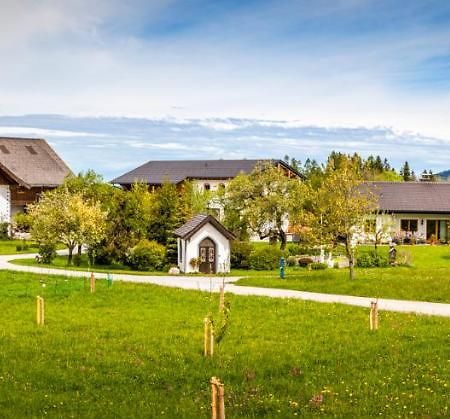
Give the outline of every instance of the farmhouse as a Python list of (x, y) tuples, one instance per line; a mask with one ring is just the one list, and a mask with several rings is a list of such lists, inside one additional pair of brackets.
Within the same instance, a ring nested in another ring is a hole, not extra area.
[(0, 137), (0, 222), (10, 222), (12, 217), (19, 212), (23, 212), (27, 204), (35, 202), (43, 191), (57, 187), (71, 171), (44, 139), (13, 138), (6, 138)]
[(377, 231), (385, 230), (385, 235), (393, 236), (401, 242), (407, 241), (422, 242), (448, 242), (450, 238), (449, 234), (450, 220), (450, 183), (426, 182), (373, 182), (370, 186), (378, 198), (379, 213), (376, 217), (375, 227)]
[(152, 189), (160, 186), (165, 182), (169, 182), (180, 186), (184, 181), (192, 181), (199, 190), (215, 190), (226, 186), (227, 182), (241, 173), (250, 173), (256, 168), (258, 164), (265, 164), (270, 163), (275, 165), (284, 170), (287, 176), (300, 178), (301, 176), (297, 171), (285, 162), (281, 160), (264, 159), (254, 160), (241, 159), (239, 160), (190, 160), (168, 161), (150, 161), (112, 180), (111, 183), (120, 185), (127, 190), (136, 182), (142, 182), (148, 184)]
[(178, 266), (181, 272), (187, 273), (199, 271), (203, 273), (228, 273), (230, 269), (230, 241), (236, 237), (213, 217), (209, 215), (198, 214), (193, 218), (174, 232), (177, 237), (178, 261)]

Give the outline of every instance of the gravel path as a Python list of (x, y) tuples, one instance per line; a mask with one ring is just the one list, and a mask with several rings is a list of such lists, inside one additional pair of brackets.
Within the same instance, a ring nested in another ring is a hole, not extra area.
[[(233, 284), (240, 277), (226, 277), (176, 276), (153, 276), (122, 274), (113, 274), (114, 280), (139, 283), (147, 283), (163, 286), (214, 292), (218, 292), (221, 285), (225, 282), (225, 291), (236, 295), (259, 296), (278, 298), (289, 298), (314, 301), (325, 303), (338, 303), (369, 308), (372, 298), (343, 295), (329, 294), (280, 289), (240, 286)], [(433, 303), (427, 302), (384, 299), (378, 299), (379, 310), (402, 312), (410, 312), (423, 315), (432, 315), (450, 317), (450, 304)], [(61, 275), (77, 277), (84, 277), (88, 275), (86, 272), (16, 265), (8, 262), (14, 259), (29, 257), (33, 258), (34, 254), (22, 255), (0, 255), (0, 269), (37, 273), (44, 275)], [(95, 273), (96, 278), (106, 279), (107, 273)]]

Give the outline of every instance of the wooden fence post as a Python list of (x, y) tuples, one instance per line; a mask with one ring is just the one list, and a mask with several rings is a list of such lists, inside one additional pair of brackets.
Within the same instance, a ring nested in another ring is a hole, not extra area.
[(43, 326), (45, 322), (45, 313), (44, 300), (42, 297), (38, 296), (37, 297), (37, 325), (39, 326)]
[(208, 317), (207, 316), (204, 320), (204, 356), (213, 356), (214, 348), (214, 334), (212, 320)]
[(210, 381), (212, 389), (212, 398), (211, 407), (212, 419), (225, 419), (224, 393), (224, 386), (217, 377), (212, 377)]
[(378, 320), (378, 300), (376, 301), (372, 301), (371, 304), (369, 319), (370, 330), (377, 330), (378, 328), (379, 321)]

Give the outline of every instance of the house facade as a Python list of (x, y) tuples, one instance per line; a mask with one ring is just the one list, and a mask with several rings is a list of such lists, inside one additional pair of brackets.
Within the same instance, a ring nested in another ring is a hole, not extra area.
[(178, 265), (181, 272), (186, 273), (202, 272), (207, 274), (224, 273), (228, 273), (230, 269), (230, 241), (236, 237), (229, 231), (211, 215), (198, 214), (189, 221), (174, 232), (177, 239)]
[(0, 137), (0, 222), (10, 222), (16, 213), (23, 212), (28, 204), (37, 201), (43, 191), (54, 188), (63, 183), (65, 177), (71, 173), (69, 168), (48, 144), (44, 139), (15, 138)]
[(381, 241), (387, 242), (393, 239), (401, 243), (423, 243), (450, 242), (449, 230), (450, 226), (450, 183), (426, 182), (421, 182), (374, 182), (369, 185), (372, 191), (378, 198), (378, 204), (379, 210), (372, 223), (369, 221), (364, 227), (364, 235), (366, 240), (373, 241), (376, 233), (381, 237)]

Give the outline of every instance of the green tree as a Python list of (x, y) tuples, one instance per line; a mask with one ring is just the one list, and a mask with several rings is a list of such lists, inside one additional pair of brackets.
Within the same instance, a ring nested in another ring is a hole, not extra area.
[(272, 240), (279, 240), (283, 250), (286, 245), (286, 234), (287, 220), (295, 205), (294, 200), (295, 192), (301, 182), (295, 178), (288, 178), (282, 170), (270, 164), (260, 164), (249, 174), (242, 174), (230, 181), (223, 198), (225, 214), (233, 214), (236, 222), (237, 214), (253, 233), (258, 234), (261, 239), (268, 237)]
[(38, 203), (29, 206), (29, 210), (32, 220), (31, 232), (33, 237), (39, 244), (46, 245), (56, 244), (59, 241), (68, 247), (68, 264), (72, 263), (73, 250), (77, 244), (85, 244), (89, 246), (93, 246), (100, 242), (104, 236), (106, 225), (106, 213), (102, 210), (99, 202), (86, 202), (80, 194), (73, 194), (64, 188), (57, 188), (57, 189), (45, 192), (41, 197)]
[(376, 197), (371, 191), (363, 187), (363, 178), (358, 169), (353, 166), (351, 160), (340, 160), (339, 169), (328, 168), (321, 186), (317, 189), (307, 184), (306, 189), (303, 193), (305, 197), (303, 207), (298, 210), (296, 219), (298, 224), (309, 228), (311, 236), (321, 244), (330, 243), (334, 245), (339, 241), (343, 241), (349, 262), (349, 271), (350, 279), (354, 279), (355, 251), (355, 244), (352, 239), (358, 227), (362, 225), (369, 214), (376, 209)]

